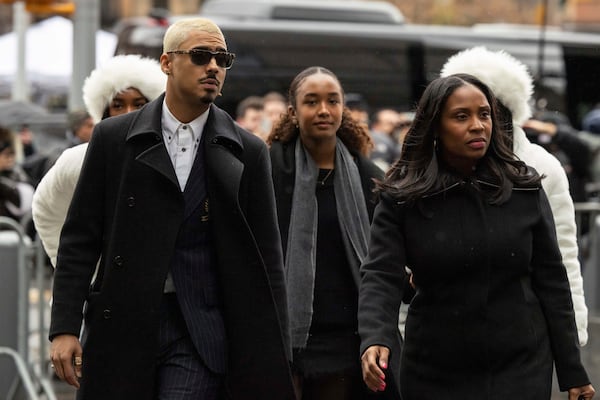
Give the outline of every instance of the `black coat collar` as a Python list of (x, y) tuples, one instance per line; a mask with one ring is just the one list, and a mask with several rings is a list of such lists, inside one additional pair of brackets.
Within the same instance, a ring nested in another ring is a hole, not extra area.
[[(126, 137), (127, 142), (150, 135), (154, 136), (153, 144), (137, 156), (137, 160), (149, 166), (168, 178), (178, 188), (178, 181), (162, 139), (162, 109), (164, 98), (164, 94), (135, 113)], [(211, 104), (210, 113), (203, 132), (205, 149), (209, 146), (218, 146), (225, 149), (236, 159), (240, 159), (244, 148), (239, 130), (227, 113), (216, 106)], [(221, 164), (232, 165), (221, 157), (207, 157), (207, 163), (213, 163), (216, 171), (222, 171)]]
[[(227, 113), (211, 103), (209, 115), (203, 134), (207, 135), (205, 139), (215, 144), (221, 144), (228, 148), (238, 156), (243, 149), (243, 145), (241, 137), (232, 120)], [(128, 141), (139, 135), (151, 134), (156, 135), (162, 135), (162, 108), (165, 95), (164, 92), (161, 96), (149, 103), (138, 112), (127, 135), (126, 140)]]

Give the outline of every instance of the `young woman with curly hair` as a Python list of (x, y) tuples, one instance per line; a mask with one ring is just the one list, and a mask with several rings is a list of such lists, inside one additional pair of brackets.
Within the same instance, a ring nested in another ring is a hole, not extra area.
[(279, 223), (285, 259), (288, 305), (292, 337), (294, 378), (299, 399), (365, 399), (370, 395), (361, 380), (357, 323), (359, 268), (367, 249), (370, 223), (375, 205), (374, 180), (383, 178), (383, 172), (366, 157), (372, 145), (368, 133), (352, 119), (348, 110), (344, 106), (344, 90), (334, 73), (322, 67), (310, 67), (298, 74), (290, 85), (288, 110), (275, 127), (267, 141), (271, 148), (272, 169)]

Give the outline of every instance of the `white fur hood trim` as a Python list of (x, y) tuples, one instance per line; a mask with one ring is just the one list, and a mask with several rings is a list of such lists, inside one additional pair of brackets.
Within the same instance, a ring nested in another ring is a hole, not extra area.
[(86, 79), (83, 86), (83, 99), (87, 109), (96, 124), (101, 120), (105, 110), (116, 94), (128, 88), (134, 87), (151, 102), (166, 90), (166, 76), (162, 71), (159, 63), (153, 59), (141, 57), (140, 55), (120, 55), (114, 57), (92, 72)]
[(514, 121), (518, 126), (531, 117), (531, 109), (528, 102), (533, 92), (533, 85), (531, 76), (523, 63), (504, 51), (493, 52), (482, 46), (478, 46), (460, 52), (449, 58), (443, 67), (441, 73), (442, 77), (458, 73), (464, 73), (472, 75), (482, 81), (490, 88), (501, 103), (511, 111)]

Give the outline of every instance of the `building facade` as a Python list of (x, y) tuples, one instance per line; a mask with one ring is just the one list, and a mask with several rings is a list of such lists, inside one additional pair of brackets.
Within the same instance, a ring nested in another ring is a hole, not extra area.
[[(404, 15), (409, 23), (455, 25), (472, 25), (478, 23), (540, 24), (545, 20), (548, 25), (563, 26), (568, 29), (588, 31), (600, 31), (600, 1), (595, 0), (434, 0), (384, 0), (396, 5)], [(100, 0), (101, 27), (109, 29), (122, 18), (147, 15), (154, 9), (163, 9), (174, 15), (198, 13), (204, 0)], [(10, 31), (12, 27), (12, 5), (0, 0), (0, 34)], [(43, 15), (32, 16), (32, 21), (47, 17)], [(72, 0), (76, 3), (83, 0)]]
[[(433, 0), (384, 0), (396, 5), (404, 15), (408, 22), (424, 24), (472, 25), (478, 23), (495, 23), (540, 24), (545, 20), (548, 25), (562, 25), (569, 29), (599, 31), (600, 27), (600, 1), (594, 0)], [(103, 26), (109, 26), (120, 18), (134, 16), (147, 15), (152, 8), (163, 8), (174, 14), (196, 14), (201, 7), (203, 0), (102, 0)]]

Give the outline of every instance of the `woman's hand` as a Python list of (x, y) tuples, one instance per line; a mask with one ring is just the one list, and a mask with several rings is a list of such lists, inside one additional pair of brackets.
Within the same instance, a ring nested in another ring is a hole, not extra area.
[(389, 350), (387, 347), (374, 345), (369, 347), (363, 354), (361, 357), (363, 380), (369, 389), (375, 392), (380, 391), (384, 391), (386, 387), (384, 370), (388, 368)]
[(584, 386), (568, 389), (568, 400), (589, 400), (593, 398), (595, 393), (595, 390), (591, 384), (589, 384)]

